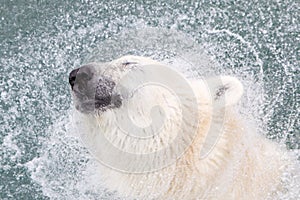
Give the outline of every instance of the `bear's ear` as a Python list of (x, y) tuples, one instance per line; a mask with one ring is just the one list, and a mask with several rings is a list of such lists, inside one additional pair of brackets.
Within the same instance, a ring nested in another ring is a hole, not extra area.
[(237, 78), (228, 76), (218, 76), (220, 77), (216, 77), (208, 79), (206, 81), (208, 85), (210, 94), (211, 96), (212, 102), (215, 106), (222, 107), (231, 106), (236, 104), (240, 99), (243, 93), (243, 86), (239, 80)]

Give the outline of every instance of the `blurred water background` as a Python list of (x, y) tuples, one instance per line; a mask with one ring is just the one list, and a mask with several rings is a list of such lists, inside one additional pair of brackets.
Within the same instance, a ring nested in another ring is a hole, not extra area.
[[(88, 61), (108, 61), (125, 54), (145, 55), (177, 64), (183, 71), (194, 76), (229, 74), (239, 77), (245, 87), (245, 93), (241, 105), (241, 114), (255, 125), (259, 133), (282, 144), (299, 157), (300, 141), (300, 65), (299, 60), (300, 34), (300, 2), (295, 0), (233, 1), (210, 0), (188, 1), (155, 1), (145, 0), (127, 1), (67, 0), (63, 1), (53, 0), (0, 0), (0, 199), (116, 199), (118, 195), (106, 191), (101, 185), (97, 174), (93, 170), (97, 164), (75, 136), (68, 133), (68, 117), (71, 107), (71, 97), (68, 84), (68, 74), (71, 70)], [(280, 199), (299, 199), (300, 186), (295, 177), (289, 177), (288, 193), (281, 195)], [(204, 55), (209, 55), (211, 61)]]

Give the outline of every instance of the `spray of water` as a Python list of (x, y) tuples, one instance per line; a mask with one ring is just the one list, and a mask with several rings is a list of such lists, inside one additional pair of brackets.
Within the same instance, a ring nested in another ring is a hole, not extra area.
[[(299, 96), (299, 65), (295, 45), (299, 43), (295, 34), (299, 20), (297, 16), (299, 6), (295, 1), (275, 2), (269, 4), (249, 2), (233, 6), (228, 3), (209, 1), (188, 4), (155, 2), (156, 4), (145, 3), (125, 4), (86, 1), (84, 5), (77, 3), (64, 4), (64, 8), (55, 3), (45, 7), (44, 5), (28, 6), (32, 3), (28, 2), (14, 7), (13, 3), (1, 5), (1, 29), (0, 86), (0, 150), (1, 154), (0, 169), (2, 198), (14, 198), (89, 199), (119, 199), (116, 193), (106, 191), (101, 182), (101, 175), (96, 172), (99, 164), (85, 149), (71, 129), (69, 118), (71, 99), (67, 82), (67, 75), (71, 69), (89, 61), (108, 61), (126, 54), (149, 56), (172, 66), (188, 76), (195, 77), (225, 74), (238, 77), (245, 87), (245, 93), (238, 109), (249, 126), (259, 133), (286, 146), (295, 157), (299, 156)], [(279, 195), (277, 199), (297, 199), (300, 195), (299, 164), (295, 160), (295, 165), (291, 165), (284, 178), (285, 192)], [(35, 16), (41, 13), (45, 12), (45, 18)], [(11, 17), (7, 10), (12, 12), (15, 17)]]

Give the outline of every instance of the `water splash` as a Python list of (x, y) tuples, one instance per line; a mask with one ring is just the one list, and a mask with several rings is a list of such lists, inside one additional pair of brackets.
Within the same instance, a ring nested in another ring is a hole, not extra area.
[[(287, 145), (294, 155), (299, 156), (300, 133), (299, 108), (299, 61), (297, 52), (299, 22), (298, 11), (299, 5), (296, 1), (248, 2), (233, 5), (229, 2), (214, 1), (184, 2), (159, 2), (155, 4), (145, 1), (132, 3), (93, 1), (87, 1), (83, 4), (78, 1), (44, 1), (38, 2), (29, 0), (23, 3), (8, 1), (0, 5), (0, 21), (1, 25), (0, 36), (0, 139), (1, 159), (0, 163), (1, 191), (0, 198), (7, 199), (12, 198), (51, 199), (117, 198), (115, 194), (108, 192), (96, 183), (98, 178), (89, 174), (94, 170), (93, 166), (97, 165), (75, 137), (68, 134), (66, 126), (71, 102), (67, 84), (67, 75), (70, 70), (88, 60), (98, 48), (103, 55), (99, 60), (110, 60), (124, 53), (135, 53), (141, 55), (148, 55), (173, 65), (185, 73), (195, 76), (221, 74), (227, 74), (239, 77), (245, 86), (246, 91), (241, 104), (241, 114), (252, 121), (248, 122), (256, 125), (258, 132)], [(293, 175), (289, 174), (286, 179), (288, 193), (282, 194), (282, 199), (294, 199), (300, 195), (299, 171)], [(136, 29), (144, 29), (158, 26), (162, 30), (169, 30), (178, 41), (170, 40), (167, 33), (158, 35), (151, 31), (152, 37), (146, 38), (147, 31), (135, 32)], [(165, 44), (160, 44), (161, 35), (164, 35)], [(127, 38), (128, 33), (140, 33)], [(125, 51), (120, 44), (127, 46)], [(130, 49), (131, 42), (136, 45)], [(141, 43), (147, 49), (140, 48)], [(109, 44), (106, 49), (102, 44)]]

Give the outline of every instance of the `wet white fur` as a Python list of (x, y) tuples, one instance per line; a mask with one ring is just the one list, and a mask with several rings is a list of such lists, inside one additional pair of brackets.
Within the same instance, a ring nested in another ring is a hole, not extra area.
[[(140, 199), (249, 199), (264, 199), (274, 190), (280, 189), (280, 178), (285, 164), (283, 151), (276, 145), (250, 130), (245, 130), (242, 121), (235, 113), (233, 107), (239, 100), (243, 93), (243, 87), (239, 80), (233, 77), (221, 76), (199, 80), (190, 80), (190, 84), (196, 94), (199, 114), (199, 122), (196, 135), (188, 150), (175, 162), (167, 167), (154, 172), (136, 174), (118, 171), (102, 163), (99, 171), (103, 176), (103, 181), (106, 187), (112, 190), (116, 190), (120, 195), (127, 197), (136, 197)], [(115, 125), (116, 115), (124, 114), (122, 109), (109, 110), (98, 115), (80, 113), (75, 111), (74, 116), (75, 124), (84, 135), (87, 146), (93, 152), (96, 159), (110, 153), (105, 144), (100, 142), (97, 136), (102, 135), (113, 144), (119, 146), (125, 151), (136, 153), (148, 153), (164, 147), (176, 136), (179, 125), (182, 121), (182, 115), (178, 101), (169, 92), (150, 85), (141, 90), (141, 95), (137, 94), (129, 102), (123, 104), (130, 113), (131, 119), (134, 123), (144, 126), (151, 121), (151, 108), (155, 105), (166, 106), (166, 118), (165, 125), (158, 136), (152, 140), (143, 141), (127, 137)], [(148, 58), (133, 56), (125, 56), (108, 64), (112, 69), (121, 68), (123, 62), (134, 62), (140, 65), (160, 64)], [(217, 142), (212, 150), (202, 154), (205, 149), (210, 147), (210, 142), (214, 143), (217, 138)], [(224, 93), (218, 91), (221, 86), (226, 86)], [(145, 162), (137, 166), (131, 168), (139, 167), (142, 172)], [(122, 159), (115, 156), (115, 163)], [(221, 130), (220, 134), (213, 132)], [(130, 167), (131, 162), (125, 163)], [(189, 107), (188, 100), (185, 106)], [(185, 95), (183, 90), (181, 95)], [(185, 131), (189, 131), (188, 127)], [(165, 159), (164, 155), (161, 159)]]

